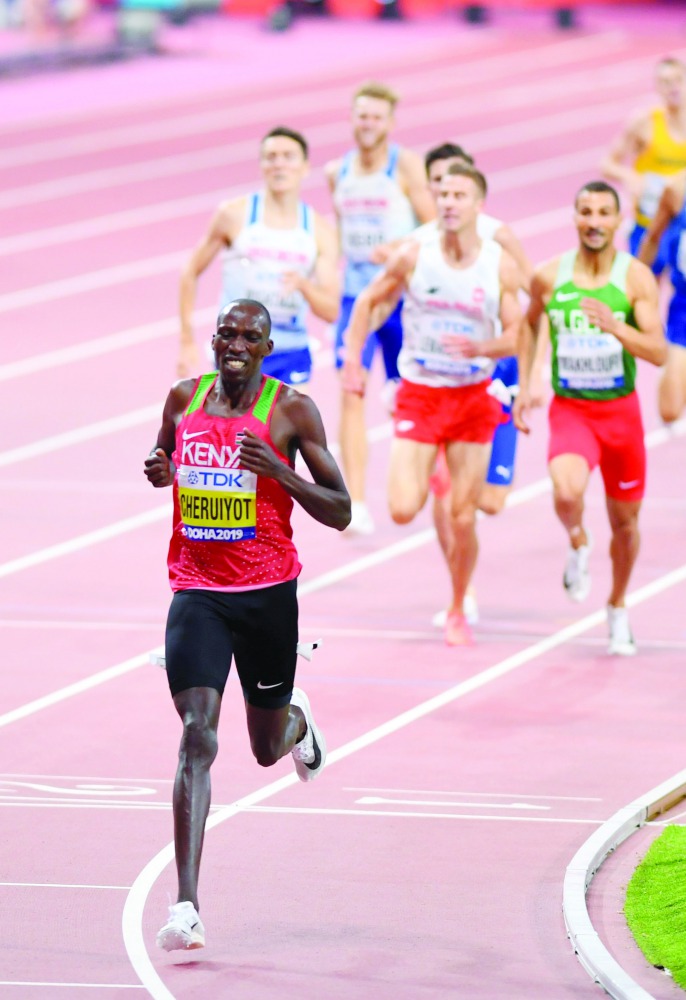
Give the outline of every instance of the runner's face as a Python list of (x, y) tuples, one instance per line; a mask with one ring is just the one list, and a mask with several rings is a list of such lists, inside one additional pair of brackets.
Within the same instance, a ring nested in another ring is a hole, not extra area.
[(433, 197), (437, 201), (440, 191), (441, 182), (449, 167), (454, 164), (466, 165), (466, 161), (458, 157), (449, 157), (449, 158), (433, 161), (430, 166), (428, 172), (428, 185)]
[(386, 140), (393, 123), (393, 114), (391, 106), (388, 101), (378, 98), (363, 96), (357, 98), (353, 104), (352, 117), (353, 132), (354, 138), (360, 150), (365, 151), (370, 151), (382, 145)]
[(678, 110), (686, 105), (686, 73), (681, 65), (663, 64), (658, 69), (656, 77), (656, 86), (665, 106), (669, 109)]
[(245, 382), (260, 369), (263, 358), (272, 351), (272, 343), (265, 331), (264, 318), (261, 312), (248, 306), (234, 305), (222, 310), (212, 343), (217, 367), (223, 380), (235, 385)]
[(576, 203), (574, 217), (581, 245), (586, 249), (592, 252), (600, 252), (613, 243), (615, 233), (621, 220), (621, 216), (618, 210), (613, 196), (608, 192), (593, 192), (583, 191), (579, 196)]
[(296, 140), (283, 136), (273, 136), (264, 140), (261, 146), (260, 155), (260, 164), (265, 184), (268, 190), (275, 193), (286, 193), (292, 191), (299, 191), (300, 186), (308, 171), (308, 164), (301, 146)]
[(454, 232), (458, 233), (468, 226), (475, 224), (482, 202), (480, 191), (472, 178), (465, 176), (446, 174), (441, 181), (437, 202), (437, 210), (440, 223), (444, 232)]

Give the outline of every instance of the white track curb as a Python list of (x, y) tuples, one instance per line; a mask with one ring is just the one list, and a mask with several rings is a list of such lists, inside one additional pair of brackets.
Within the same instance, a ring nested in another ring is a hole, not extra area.
[(619, 811), (601, 826), (578, 851), (566, 869), (563, 890), (563, 913), (568, 935), (579, 961), (594, 981), (600, 985), (614, 1000), (651, 1000), (651, 995), (632, 979), (606, 949), (592, 923), (586, 905), (586, 893), (596, 873), (608, 855), (645, 823), (671, 808), (675, 803), (686, 797), (686, 771), (685, 769)]

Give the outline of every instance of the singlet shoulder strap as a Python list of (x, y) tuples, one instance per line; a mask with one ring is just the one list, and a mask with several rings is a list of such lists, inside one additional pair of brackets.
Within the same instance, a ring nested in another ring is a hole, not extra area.
[(262, 198), (259, 193), (255, 193), (248, 199), (247, 214), (247, 225), (253, 225), (260, 221), (262, 213)]
[(623, 292), (626, 292), (627, 275), (629, 267), (633, 258), (630, 254), (624, 251), (618, 251), (612, 265), (609, 282)]
[(265, 376), (265, 380), (261, 390), (253, 406), (252, 414), (254, 418), (266, 425), (269, 421), (273, 408), (280, 390), (283, 384), (281, 381), (270, 376)]
[(669, 133), (665, 109), (661, 107), (654, 107), (651, 113), (652, 131), (651, 138), (653, 142), (659, 142), (669, 137)]
[(573, 282), (573, 274), (576, 257), (576, 250), (570, 250), (561, 255), (558, 266), (554, 287), (557, 288), (569, 282)]
[(386, 170), (387, 176), (394, 179), (398, 164), (400, 148), (397, 144), (391, 144), (389, 147), (389, 152)]
[(353, 150), (349, 151), (343, 156), (339, 170), (338, 177), (338, 181), (342, 180), (351, 170), (352, 162), (354, 154)]
[(187, 415), (201, 408), (204, 403), (205, 398), (211, 386), (215, 382), (218, 372), (214, 371), (200, 376), (196, 383), (195, 390), (193, 395), (183, 415)]
[(311, 207), (304, 203), (300, 203), (300, 225), (302, 229), (309, 233), (314, 233), (314, 226), (313, 213)]

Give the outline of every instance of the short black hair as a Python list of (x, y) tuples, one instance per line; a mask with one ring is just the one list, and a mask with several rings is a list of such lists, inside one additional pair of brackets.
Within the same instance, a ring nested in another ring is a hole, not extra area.
[(451, 143), (445, 143), (429, 150), (425, 156), (425, 168), (428, 177), (430, 167), (432, 163), (441, 160), (456, 158), (463, 160), (470, 165), (474, 165), (474, 158), (464, 150), (461, 146)]
[(268, 337), (271, 331), (271, 317), (267, 309), (264, 304), (256, 300), (247, 298), (239, 298), (231, 300), (220, 311), (217, 318), (217, 330), (220, 327), (223, 319), (227, 314), (235, 308), (246, 309), (256, 314), (260, 319), (264, 331)]
[(615, 204), (616, 210), (620, 212), (620, 199), (617, 190), (609, 184), (601, 180), (587, 182), (579, 189), (574, 200), (574, 205), (576, 206), (579, 198), (584, 192), (595, 193), (607, 193), (612, 196)]
[(308, 159), (309, 152), (308, 143), (302, 134), (286, 126), (276, 126), (263, 136), (261, 143), (262, 144), (268, 139), (274, 137), (286, 137), (296, 142), (301, 146), (305, 159)]
[(486, 197), (488, 189), (486, 178), (477, 168), (471, 165), (454, 163), (449, 166), (445, 176), (464, 176), (470, 178), (475, 184), (482, 198)]

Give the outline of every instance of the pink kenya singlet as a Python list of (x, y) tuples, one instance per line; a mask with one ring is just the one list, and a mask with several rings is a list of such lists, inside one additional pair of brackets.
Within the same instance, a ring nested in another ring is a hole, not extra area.
[(230, 418), (208, 415), (204, 409), (205, 400), (217, 377), (216, 372), (202, 376), (176, 430), (173, 530), (168, 557), (171, 590), (206, 589), (225, 592), (251, 590), (275, 585), (296, 578), (301, 568), (293, 541), (290, 519), (294, 501), (276, 481), (241, 469), (239, 462), (240, 441), (248, 429), (263, 439), (285, 465), (290, 460), (275, 448), (270, 436), (270, 424), (275, 403), (284, 384), (265, 376), (251, 409), (244, 415)]

